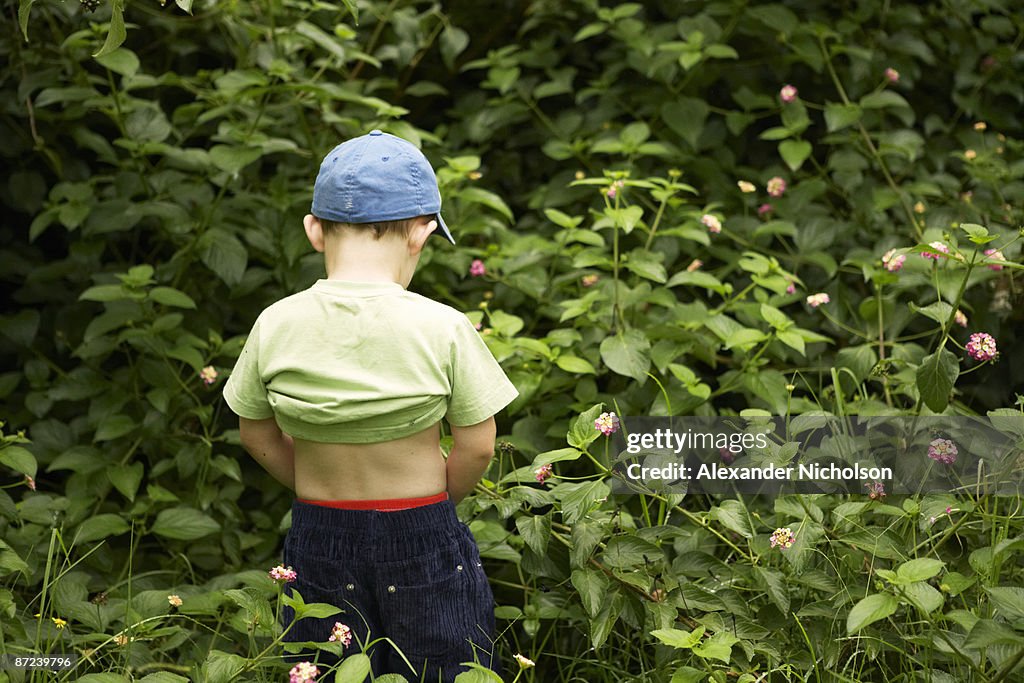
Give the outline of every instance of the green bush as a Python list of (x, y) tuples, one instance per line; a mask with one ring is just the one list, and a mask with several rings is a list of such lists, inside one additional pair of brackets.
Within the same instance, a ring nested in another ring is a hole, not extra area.
[[(502, 419), (498, 456), (481, 489), (461, 507), (481, 546), (499, 603), (500, 653), (532, 658), (523, 680), (866, 680), (1011, 681), (1024, 654), (1020, 500), (986, 496), (791, 496), (776, 500), (611, 495), (606, 448), (592, 421), (605, 409), (624, 415), (973, 415), (994, 412), (1021, 420), (1024, 346), (1019, 278), (1024, 199), (1022, 18), (1011, 3), (647, 2), (602, 6), (594, 0), (434, 4), (414, 1), (95, 3), (20, 0), (4, 4), (11, 20), (2, 34), (2, 263), (9, 290), (2, 321), (4, 443), (0, 448), (0, 651), (81, 653), (81, 680), (261, 680), (281, 673), (277, 591), (265, 571), (277, 562), (290, 496), (246, 458), (219, 391), (259, 310), (324, 273), (300, 228), (320, 156), (340, 140), (380, 127), (420, 144), (438, 169), (446, 214), (460, 245), (431, 245), (412, 287), (467, 312), (521, 393)], [(975, 362), (963, 347), (974, 332), (993, 335), (999, 361)], [(795, 529), (795, 545), (783, 552), (768, 545), (775, 528)], [(535, 483), (535, 469), (553, 463), (554, 479)], [(338, 680), (360, 680), (360, 658)]]

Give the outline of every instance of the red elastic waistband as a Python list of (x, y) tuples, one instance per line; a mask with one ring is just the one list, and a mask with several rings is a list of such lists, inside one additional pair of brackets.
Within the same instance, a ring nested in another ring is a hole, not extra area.
[(373, 500), (311, 500), (298, 498), (298, 502), (337, 509), (356, 510), (393, 511), (415, 508), (438, 503), (449, 499), (447, 492), (442, 492), (431, 496), (415, 498), (404, 498)]

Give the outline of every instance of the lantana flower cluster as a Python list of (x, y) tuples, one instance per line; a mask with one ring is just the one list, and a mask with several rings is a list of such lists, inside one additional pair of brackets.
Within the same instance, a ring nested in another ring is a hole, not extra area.
[(290, 566), (286, 568), (282, 565), (279, 565), (272, 568), (268, 573), (271, 579), (285, 583), (294, 582), (297, 578), (297, 574)]
[(613, 412), (603, 412), (595, 421), (595, 428), (607, 437), (618, 430), (620, 426), (620, 421), (618, 416)]
[(932, 440), (929, 445), (927, 454), (929, 458), (943, 464), (952, 464), (956, 461), (958, 454), (958, 449), (956, 445), (952, 440), (940, 437)]
[(999, 355), (995, 339), (990, 334), (982, 332), (976, 332), (971, 335), (965, 347), (968, 354), (975, 360), (982, 362), (996, 359)]
[(784, 528), (777, 528), (772, 534), (770, 538), (770, 546), (774, 548), (778, 547), (783, 550), (790, 548), (794, 543), (796, 538), (789, 526)]
[(352, 632), (350, 627), (340, 622), (335, 622), (328, 640), (330, 642), (338, 642), (347, 647), (351, 645), (352, 641)]
[(319, 668), (310, 662), (301, 662), (292, 667), (289, 673), (289, 683), (309, 683), (315, 680), (320, 673)]

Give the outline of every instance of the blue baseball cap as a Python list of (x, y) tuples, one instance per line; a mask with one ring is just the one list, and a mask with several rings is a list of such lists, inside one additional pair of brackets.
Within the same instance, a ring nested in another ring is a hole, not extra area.
[(374, 129), (369, 134), (349, 140), (337, 146), (324, 158), (315, 181), (311, 212), (317, 218), (346, 223), (365, 223), (405, 219), (423, 215), (435, 215), (438, 225), (435, 234), (441, 234), (455, 245), (454, 239), (440, 213), (441, 199), (435, 174), (429, 162), (419, 149), (405, 139)]

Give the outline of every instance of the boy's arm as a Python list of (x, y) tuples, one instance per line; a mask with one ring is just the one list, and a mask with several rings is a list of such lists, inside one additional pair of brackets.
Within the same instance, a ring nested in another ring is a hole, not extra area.
[(454, 443), (447, 460), (447, 491), (451, 499), (456, 503), (463, 499), (475, 486), (487, 468), (493, 455), (496, 432), (495, 422), (493, 416), (480, 423), (465, 427), (450, 426)]
[(292, 437), (283, 433), (273, 417), (260, 420), (255, 420), (239, 417), (240, 440), (243, 446), (252, 457), (269, 473), (278, 481), (290, 489), (295, 490), (294, 455), (294, 447)]

